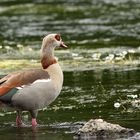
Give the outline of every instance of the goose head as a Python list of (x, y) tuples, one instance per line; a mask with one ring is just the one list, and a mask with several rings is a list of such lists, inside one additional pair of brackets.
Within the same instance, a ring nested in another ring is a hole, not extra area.
[(46, 36), (45, 36), (42, 42), (42, 49), (52, 48), (52, 49), (61, 47), (62, 48), (67, 48), (67, 47), (62, 40), (61, 35), (59, 34), (50, 34)]
[(67, 47), (62, 40), (61, 36), (59, 35), (61, 34), (50, 34), (46, 36), (45, 36), (42, 42), (41, 53), (41, 61), (43, 68), (47, 68), (48, 66), (54, 62), (56, 62), (56, 60), (54, 56), (54, 49), (57, 48), (67, 48)]

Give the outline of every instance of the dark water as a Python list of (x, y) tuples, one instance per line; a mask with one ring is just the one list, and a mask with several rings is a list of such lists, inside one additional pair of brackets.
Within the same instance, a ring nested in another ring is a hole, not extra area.
[[(53, 140), (64, 139), (73, 139), (73, 130), (78, 123), (87, 121), (92, 118), (101, 118), (113, 123), (117, 123), (125, 127), (128, 127), (140, 131), (140, 99), (139, 95), (140, 91), (140, 31), (140, 0), (84, 0), (66, 0), (68, 1), (60, 0), (57, 1), (53, 0), (0, 0), (0, 62), (12, 60), (12, 62), (19, 60), (27, 59), (28, 63), (35, 62), (31, 59), (38, 60), (42, 37), (47, 34), (52, 32), (61, 33), (63, 38), (70, 48), (69, 50), (61, 52), (57, 51), (57, 57), (60, 58), (60, 63), (64, 70), (64, 77), (65, 77), (63, 90), (57, 100), (46, 109), (40, 112), (38, 116), (39, 127), (35, 130), (28, 126), (20, 129), (15, 127), (15, 120), (16, 114), (11, 111), (9, 112), (1, 107), (0, 118), (0, 139), (30, 139), (41, 140), (49, 139)], [(18, 69), (19, 68), (9, 63), (4, 64), (0, 63), (0, 74), (5, 74), (14, 69)], [(23, 117), (25, 123), (30, 124), (30, 115), (24, 112)], [(115, 103), (119, 103), (120, 107), (115, 109), (114, 105)], [(101, 55), (100, 59), (95, 55)], [(118, 57), (121, 58), (118, 65)], [(25, 64), (20, 67), (20, 68), (24, 68)]]
[[(84, 122), (92, 118), (101, 118), (113, 123), (117, 123), (125, 127), (132, 128), (140, 132), (140, 121), (139, 116), (140, 118), (139, 108), (135, 107), (131, 105), (123, 104), (123, 101), (128, 101), (127, 95), (138, 95), (137, 99), (131, 99), (131, 101), (135, 100), (139, 100), (140, 84), (139, 86), (140, 80), (140, 69), (114, 70), (105, 69), (103, 70), (81, 71), (69, 72), (65, 72), (65, 80), (63, 89), (60, 95), (55, 102), (46, 109), (48, 110), (40, 111), (38, 117), (38, 121), (41, 126), (34, 130), (30, 127), (24, 128), (19, 128), (21, 129), (15, 127), (15, 118), (16, 114), (12, 114), (2, 111), (0, 115), (1, 115), (0, 120), (0, 138), (6, 139), (11, 137), (14, 139), (46, 139), (73, 139), (72, 131), (76, 126), (77, 122)], [(28, 113), (23, 114), (23, 118), (26, 124), (29, 124), (31, 119)], [(119, 109), (115, 109), (114, 103), (118, 102), (122, 104)]]
[(135, 47), (135, 48), (139, 47), (140, 31), (140, 23), (139, 25), (140, 17), (140, 4), (139, 0), (84, 0), (67, 0), (69, 1), (61, 0), (57, 0), (57, 2), (54, 0), (25, 0), (21, 1), (11, 0), (0, 0), (0, 36), (1, 44), (8, 45), (13, 45), (20, 43), (31, 45), (35, 48), (40, 46), (40, 41), (42, 37), (48, 33), (53, 32), (57, 32), (61, 33), (67, 42), (73, 48), (89, 48), (91, 49), (99, 47)]

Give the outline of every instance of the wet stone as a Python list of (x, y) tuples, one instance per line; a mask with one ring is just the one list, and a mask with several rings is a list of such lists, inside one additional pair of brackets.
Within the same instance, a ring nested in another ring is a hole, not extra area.
[(125, 128), (117, 124), (112, 124), (105, 121), (101, 119), (92, 119), (90, 120), (86, 123), (85, 124), (85, 125), (80, 128), (79, 129), (79, 130), (75, 132), (75, 134), (74, 138), (77, 139), (100, 139), (98, 138), (105, 140), (111, 139), (109, 140), (124, 138), (128, 138), (132, 137), (136, 134), (135, 130), (131, 129)]

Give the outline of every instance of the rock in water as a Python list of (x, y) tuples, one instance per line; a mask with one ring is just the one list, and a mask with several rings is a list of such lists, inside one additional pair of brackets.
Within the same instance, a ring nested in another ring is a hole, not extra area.
[(105, 121), (101, 119), (92, 119), (90, 120), (81, 128), (74, 134), (76, 134), (75, 137), (77, 139), (87, 139), (89, 140), (94, 139), (109, 140), (113, 140), (121, 138), (126, 138), (134, 136), (136, 132), (134, 131), (136, 130), (125, 128), (117, 124), (112, 124)]

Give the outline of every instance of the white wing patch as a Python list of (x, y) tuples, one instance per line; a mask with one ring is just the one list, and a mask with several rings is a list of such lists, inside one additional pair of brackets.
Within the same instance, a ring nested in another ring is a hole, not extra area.
[[(39, 79), (35, 81), (31, 84), (38, 83), (46, 82), (46, 83), (51, 81), (51, 79)], [(26, 86), (24, 85), (23, 85), (19, 87), (15, 87), (18, 89), (24, 89), (22, 88)]]
[(33, 83), (46, 82), (50, 82), (52, 80), (50, 79), (40, 79), (33, 82)]
[(15, 87), (18, 89), (22, 89), (22, 87)]
[(25, 85), (19, 87), (15, 87), (18, 89), (22, 89)]

